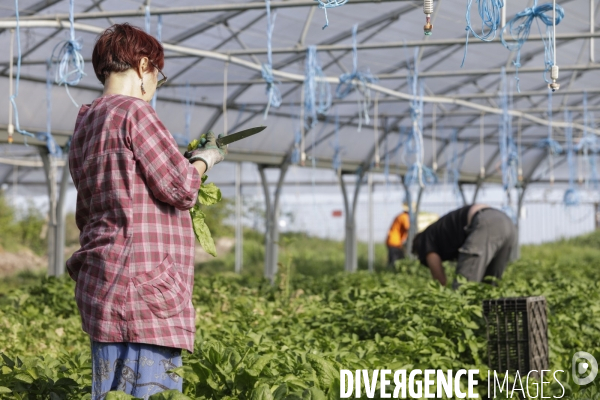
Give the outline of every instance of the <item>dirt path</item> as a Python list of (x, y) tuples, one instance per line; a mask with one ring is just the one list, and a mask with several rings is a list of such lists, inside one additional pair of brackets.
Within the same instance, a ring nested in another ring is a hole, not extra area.
[(22, 271), (38, 271), (47, 267), (47, 258), (39, 256), (28, 249), (22, 249), (16, 252), (8, 252), (0, 249), (0, 277), (10, 276)]
[[(46, 256), (41, 256), (37, 255), (30, 250), (26, 248), (21, 249), (15, 252), (9, 252), (0, 248), (0, 278), (17, 274), (22, 271), (38, 271), (47, 269), (48, 260)], [(235, 242), (233, 238), (224, 237), (216, 240), (215, 244), (218, 256), (223, 256), (229, 252), (234, 248)], [(214, 258), (204, 251), (199, 244), (196, 244), (195, 251), (195, 264), (202, 263)], [(65, 249), (65, 260), (69, 258), (79, 246), (70, 246)]]

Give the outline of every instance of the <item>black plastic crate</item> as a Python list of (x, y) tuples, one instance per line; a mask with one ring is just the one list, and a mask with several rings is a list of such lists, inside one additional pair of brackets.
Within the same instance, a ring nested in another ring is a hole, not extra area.
[(538, 373), (533, 372), (531, 375), (539, 377), (539, 371), (549, 369), (546, 300), (543, 296), (533, 297), (506, 298), (491, 300), (484, 300), (483, 305), (483, 312), (487, 327), (487, 334), (488, 366), (499, 373), (507, 371), (512, 374), (519, 370), (521, 377), (536, 369)]

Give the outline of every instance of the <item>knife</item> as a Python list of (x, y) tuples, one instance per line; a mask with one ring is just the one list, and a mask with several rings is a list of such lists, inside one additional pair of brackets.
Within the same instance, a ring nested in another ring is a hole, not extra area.
[(218, 138), (217, 138), (216, 142), (219, 147), (221, 147), (248, 137), (256, 134), (266, 129), (266, 126), (260, 126), (258, 127), (250, 128)]

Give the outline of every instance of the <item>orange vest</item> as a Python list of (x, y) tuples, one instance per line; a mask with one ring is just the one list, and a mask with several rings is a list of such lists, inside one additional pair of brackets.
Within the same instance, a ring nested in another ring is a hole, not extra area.
[(407, 239), (410, 225), (410, 221), (408, 213), (404, 212), (397, 216), (389, 230), (386, 243), (388, 247), (396, 247), (401, 248)]

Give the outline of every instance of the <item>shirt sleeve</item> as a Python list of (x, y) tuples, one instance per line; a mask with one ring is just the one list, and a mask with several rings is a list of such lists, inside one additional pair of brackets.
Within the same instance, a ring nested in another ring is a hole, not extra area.
[(401, 214), (399, 223), (402, 230), (402, 232), (408, 232), (408, 231), (410, 227), (410, 218), (408, 213), (405, 213)]
[(147, 103), (140, 104), (136, 102), (128, 119), (128, 131), (131, 136), (131, 142), (133, 153), (142, 174), (151, 191), (158, 200), (171, 205), (181, 210), (186, 210), (192, 208), (196, 202), (198, 193), (201, 183), (201, 178), (198, 172), (181, 154), (173, 137), (159, 119), (153, 108)]

